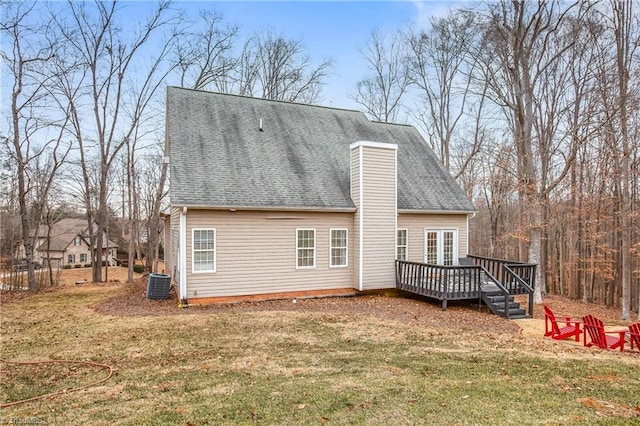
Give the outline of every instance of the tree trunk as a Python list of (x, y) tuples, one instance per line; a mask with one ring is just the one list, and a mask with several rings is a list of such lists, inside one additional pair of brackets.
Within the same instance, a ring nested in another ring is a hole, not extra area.
[(545, 275), (542, 271), (541, 256), (542, 214), (539, 207), (534, 207), (532, 206), (529, 214), (529, 218), (531, 229), (529, 235), (530, 235), (529, 256), (528, 263), (534, 263), (540, 265), (536, 270), (536, 285), (534, 291), (534, 303), (542, 303), (542, 294), (544, 293), (543, 289), (546, 285), (545, 280)]
[(619, 115), (621, 147), (619, 152), (617, 146), (614, 154), (621, 157), (614, 162), (618, 168), (616, 178), (620, 184), (619, 204), (620, 220), (621, 279), (622, 295), (622, 319), (626, 321), (630, 320), (631, 294), (631, 262), (630, 258), (631, 242), (630, 215), (631, 211), (629, 187), (630, 175), (630, 160), (631, 150), (629, 140), (628, 121), (629, 81), (632, 71), (632, 58), (637, 46), (637, 41), (631, 39), (633, 27), (633, 3), (629, 2), (612, 0), (614, 15), (613, 22), (616, 46), (617, 79), (619, 95)]
[(134, 271), (133, 266), (134, 268), (135, 256), (134, 258), (135, 251), (134, 230), (133, 232), (134, 224), (133, 219), (130, 217), (127, 225), (129, 229), (128, 248), (128, 264), (127, 283), (133, 283)]
[[(159, 250), (160, 216), (163, 198), (164, 198), (164, 187), (165, 185), (168, 167), (168, 163), (163, 160), (161, 171), (161, 173), (155, 195), (152, 213), (152, 222), (153, 226), (150, 227), (150, 234), (152, 234), (154, 239), (154, 251), (155, 255), (154, 264), (154, 272), (157, 272), (157, 269)], [(165, 145), (165, 152), (168, 152), (168, 147)]]

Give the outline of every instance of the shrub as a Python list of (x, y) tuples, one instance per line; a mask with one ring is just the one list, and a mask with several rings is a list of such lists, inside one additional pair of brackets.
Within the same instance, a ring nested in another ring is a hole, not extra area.
[(133, 271), (136, 273), (144, 273), (145, 269), (143, 265), (134, 265), (133, 267)]

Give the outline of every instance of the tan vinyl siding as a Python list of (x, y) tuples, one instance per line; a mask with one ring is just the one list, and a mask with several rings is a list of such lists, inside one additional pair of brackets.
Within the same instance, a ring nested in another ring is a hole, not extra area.
[[(68, 265), (72, 267), (79, 267), (90, 266), (92, 261), (91, 258), (91, 251), (89, 246), (84, 239), (80, 239), (80, 245), (78, 246), (75, 245), (75, 237), (70, 242), (63, 254), (62, 265)], [(69, 255), (75, 255), (75, 262), (71, 263), (68, 260)], [(81, 261), (80, 257), (81, 253), (85, 255), (85, 260)]]
[[(347, 288), (352, 286), (353, 268), (352, 245), (353, 213), (266, 212), (189, 210), (187, 214), (187, 297), (192, 298), (232, 296)], [(192, 230), (204, 228), (216, 230), (216, 273), (192, 273)], [(315, 229), (316, 245), (316, 266), (311, 269), (296, 269), (296, 229)], [(349, 266), (342, 268), (329, 268), (329, 231), (332, 227), (348, 229), (349, 241)]]
[[(353, 200), (359, 212), (354, 219), (354, 228), (362, 231), (362, 238), (357, 235), (363, 247), (358, 247), (358, 261), (362, 262), (360, 267), (359, 288), (363, 290), (390, 288), (394, 286), (394, 268), (396, 232), (396, 145), (367, 142), (359, 142), (352, 145), (352, 195), (358, 193), (360, 198)], [(354, 164), (354, 156), (357, 152), (357, 164)]]
[(458, 258), (465, 257), (468, 253), (468, 214), (413, 214), (403, 213), (398, 215), (398, 228), (404, 228), (408, 229), (408, 261), (419, 262), (424, 262), (425, 229), (458, 229)]
[[(359, 289), (360, 274), (360, 229), (359, 225), (360, 221), (360, 210), (358, 207), (353, 217), (353, 232), (350, 232), (350, 236), (353, 242), (353, 249), (349, 251), (354, 262), (350, 262), (353, 270), (353, 288)], [(351, 175), (351, 197), (354, 205), (359, 206), (360, 204), (360, 149), (356, 148), (351, 150), (350, 156), (351, 166), (350, 177)]]

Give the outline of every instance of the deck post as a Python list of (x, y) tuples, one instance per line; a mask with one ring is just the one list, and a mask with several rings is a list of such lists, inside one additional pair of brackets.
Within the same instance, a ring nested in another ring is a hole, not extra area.
[(447, 299), (443, 299), (441, 305), (443, 311), (446, 311), (447, 309)]

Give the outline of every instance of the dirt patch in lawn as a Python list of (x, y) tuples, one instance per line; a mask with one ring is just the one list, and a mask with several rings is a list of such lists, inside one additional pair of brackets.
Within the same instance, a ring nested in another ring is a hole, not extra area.
[[(460, 329), (509, 333), (541, 336), (544, 329), (544, 317), (542, 304), (534, 306), (534, 319), (515, 322), (506, 320), (490, 313), (487, 307), (479, 308), (477, 304), (450, 302), (447, 310), (443, 312), (438, 301), (423, 299), (375, 294), (361, 295), (353, 297), (337, 297), (233, 303), (181, 308), (173, 290), (168, 300), (150, 300), (146, 298), (146, 278), (141, 278), (131, 285), (125, 284), (116, 296), (104, 300), (95, 305), (94, 309), (103, 314), (117, 316), (144, 316), (177, 315), (207, 313), (227, 313), (261, 311), (281, 311), (314, 312), (351, 315), (364, 315), (411, 324), (452, 329)], [(586, 304), (559, 297), (547, 297), (545, 303), (561, 314), (579, 317), (591, 313), (601, 318), (607, 323), (614, 321), (621, 324), (619, 311), (592, 304)]]
[(146, 288), (144, 280), (138, 280), (135, 284), (126, 286), (121, 294), (98, 303), (94, 308), (99, 312), (109, 315), (122, 316), (144, 316), (213, 313), (221, 312), (228, 313), (259, 311), (279, 311), (316, 312), (336, 314), (364, 315), (410, 323), (432, 325), (440, 327), (490, 329), (500, 329), (506, 332), (518, 332), (519, 328), (514, 324), (467, 304), (451, 304), (447, 310), (443, 311), (438, 303), (407, 298), (381, 295), (364, 295), (349, 297), (336, 297), (276, 300), (255, 302), (223, 303), (205, 306), (195, 306), (187, 308), (179, 308), (173, 291), (169, 300), (150, 300), (145, 297)]
[[(64, 286), (71, 285), (85, 281), (90, 284), (92, 280), (92, 268), (75, 268), (73, 269), (63, 269), (61, 272), (60, 281), (60, 285)], [(107, 283), (125, 283), (127, 280), (128, 268), (124, 267), (109, 267), (106, 274)], [(139, 279), (142, 275), (134, 272), (134, 279)], [(102, 276), (105, 280), (105, 270), (103, 267)]]
[[(60, 275), (58, 285), (37, 290), (35, 293), (43, 293), (57, 291), (63, 288), (73, 286), (88, 286), (92, 285), (99, 286), (120, 286), (127, 281), (128, 269), (124, 267), (108, 267), (107, 280), (108, 281), (96, 284), (92, 283), (92, 272), (91, 268), (81, 268), (63, 269), (59, 271)], [(31, 296), (35, 292), (30, 292), (26, 290), (17, 291), (11, 290), (0, 291), (0, 304), (5, 305)], [(141, 279), (142, 274), (134, 273), (134, 279)], [(105, 272), (103, 267), (103, 280), (105, 277)], [(38, 272), (43, 273), (44, 269)]]

